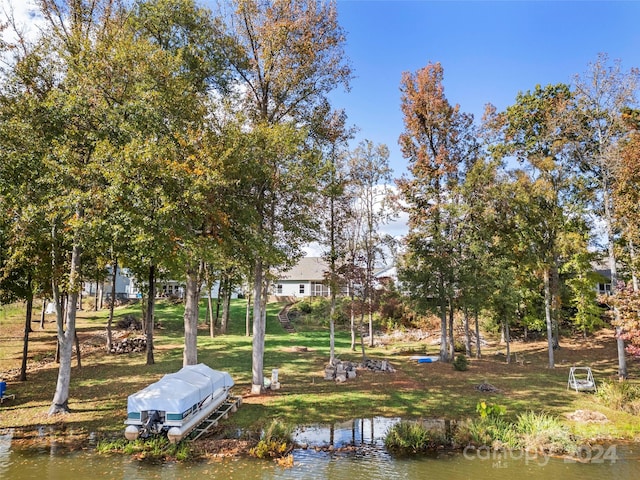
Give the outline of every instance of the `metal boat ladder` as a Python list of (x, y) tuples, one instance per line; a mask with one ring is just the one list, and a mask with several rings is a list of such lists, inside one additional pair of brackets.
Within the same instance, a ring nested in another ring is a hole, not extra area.
[(228, 418), (229, 412), (234, 413), (241, 405), (242, 401), (242, 397), (238, 396), (229, 396), (216, 410), (193, 429), (185, 438), (187, 440), (194, 441), (206, 434), (213, 428), (217, 426), (220, 419), (224, 419)]

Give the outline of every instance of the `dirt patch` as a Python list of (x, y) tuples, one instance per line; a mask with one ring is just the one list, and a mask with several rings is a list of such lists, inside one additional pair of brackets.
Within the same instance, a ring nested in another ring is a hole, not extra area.
[(250, 449), (255, 446), (255, 441), (236, 439), (205, 439), (203, 440), (197, 440), (197, 446), (201, 451), (202, 455), (208, 458), (215, 459), (244, 456), (248, 455)]
[(289, 353), (305, 353), (312, 352), (315, 350), (304, 346), (295, 346), (291, 347), (283, 348), (282, 350)]

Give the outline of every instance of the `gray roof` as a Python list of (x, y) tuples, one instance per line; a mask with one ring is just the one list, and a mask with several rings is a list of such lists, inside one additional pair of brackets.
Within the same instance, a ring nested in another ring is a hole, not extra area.
[(296, 265), (289, 270), (279, 274), (279, 279), (282, 280), (305, 281), (313, 281), (320, 282), (325, 279), (325, 273), (328, 272), (328, 266), (324, 260), (320, 257), (302, 257)]

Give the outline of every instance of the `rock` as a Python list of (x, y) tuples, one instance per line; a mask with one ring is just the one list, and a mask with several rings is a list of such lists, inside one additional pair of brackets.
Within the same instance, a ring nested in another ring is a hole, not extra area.
[(483, 383), (476, 386), (475, 389), (483, 392), (496, 393), (500, 392), (501, 391), (492, 385), (487, 383)]
[(574, 421), (588, 423), (604, 423), (609, 421), (606, 416), (600, 412), (587, 410), (575, 410), (577, 411), (567, 414), (567, 418)]

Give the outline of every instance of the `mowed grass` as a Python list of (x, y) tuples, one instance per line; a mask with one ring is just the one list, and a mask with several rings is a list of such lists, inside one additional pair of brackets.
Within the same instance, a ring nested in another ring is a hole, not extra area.
[[(417, 343), (402, 342), (366, 349), (369, 357), (388, 360), (396, 368), (396, 373), (380, 373), (358, 370), (358, 377), (341, 384), (324, 380), (324, 369), (329, 357), (329, 329), (299, 322), (296, 334), (285, 333), (276, 318), (282, 304), (269, 304), (264, 362), (264, 375), (270, 378), (272, 369), (278, 368), (281, 389), (254, 396), (250, 395), (252, 359), (252, 338), (245, 335), (245, 300), (233, 300), (232, 317), (227, 334), (211, 338), (205, 320), (205, 308), (201, 307), (201, 326), (198, 341), (198, 360), (216, 369), (228, 371), (235, 381), (234, 394), (243, 396), (243, 406), (225, 422), (225, 429), (259, 429), (276, 417), (292, 425), (306, 425), (380, 416), (410, 419), (438, 417), (460, 420), (476, 416), (476, 404), (481, 400), (506, 406), (508, 418), (527, 411), (546, 412), (561, 418), (578, 409), (601, 411), (610, 419), (608, 423), (582, 424), (566, 421), (576, 432), (595, 437), (635, 438), (640, 436), (640, 420), (632, 415), (607, 409), (597, 402), (593, 394), (577, 393), (566, 388), (569, 365), (591, 365), (597, 381), (614, 378), (617, 369), (615, 343), (612, 331), (604, 330), (589, 339), (563, 339), (561, 349), (556, 352), (556, 369), (548, 369), (545, 342), (514, 342), (512, 348), (518, 355), (518, 363), (505, 364), (503, 345), (491, 343), (484, 349), (483, 359), (472, 359), (468, 370), (460, 373), (447, 363), (419, 364), (409, 359), (408, 350), (436, 354), (439, 347), (429, 340)], [(73, 366), (68, 415), (49, 417), (47, 413), (55, 390), (58, 370), (53, 358), (55, 351), (55, 325), (48, 316), (44, 331), (39, 328), (39, 311), (34, 312), (33, 332), (30, 336), (28, 381), (18, 382), (14, 371), (20, 366), (24, 325), (21, 308), (0, 310), (0, 376), (6, 376), (9, 392), (17, 396), (0, 406), (0, 428), (17, 427), (26, 437), (35, 436), (39, 426), (49, 426), (56, 434), (72, 436), (96, 432), (104, 438), (121, 436), (126, 415), (127, 396), (182, 366), (183, 344), (183, 305), (160, 300), (156, 308), (155, 365), (146, 366), (146, 353), (110, 355), (103, 350), (108, 311), (83, 311), (78, 316), (78, 335), (82, 345), (82, 367)], [(350, 337), (345, 328), (339, 328), (336, 335), (336, 352), (341, 360), (361, 361), (361, 353), (350, 351)], [(139, 304), (116, 308), (116, 321), (126, 315), (141, 316)], [(498, 388), (498, 393), (481, 392), (476, 387), (484, 382)], [(630, 360), (631, 382), (638, 382), (638, 365)]]

